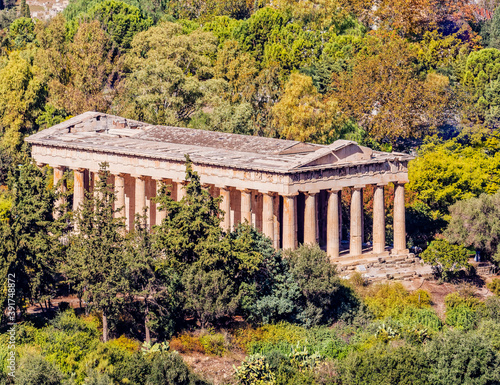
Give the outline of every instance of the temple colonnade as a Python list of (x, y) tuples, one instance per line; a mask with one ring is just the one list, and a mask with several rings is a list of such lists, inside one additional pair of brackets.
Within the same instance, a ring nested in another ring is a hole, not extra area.
[[(363, 254), (364, 235), (363, 190), (367, 185), (356, 185), (345, 187), (351, 189), (350, 216), (345, 237), (342, 233), (342, 206), (341, 201), (342, 187), (311, 191), (301, 191), (290, 194), (224, 185), (204, 184), (213, 197), (222, 196), (220, 207), (225, 213), (221, 225), (225, 231), (230, 231), (239, 223), (247, 222), (255, 227), (272, 240), (275, 248), (294, 249), (301, 243), (308, 244), (318, 243), (324, 246), (331, 259), (340, 258), (343, 237), (348, 239), (350, 257)], [(142, 214), (146, 208), (149, 226), (160, 225), (165, 216), (165, 212), (160, 210), (153, 200), (163, 183), (170, 186), (172, 199), (177, 200), (184, 198), (186, 181), (172, 178), (154, 178), (149, 176), (115, 173), (110, 177), (116, 193), (116, 208), (123, 208), (116, 214), (126, 218), (127, 230), (133, 227), (135, 214)], [(373, 184), (373, 220), (372, 249), (368, 251), (373, 254), (386, 254), (385, 223), (385, 189), (387, 183)], [(406, 246), (405, 213), (404, 199), (405, 191), (404, 183), (394, 181), (394, 235), (394, 246), (391, 254), (400, 255), (408, 253)], [(73, 168), (74, 187), (73, 200), (73, 210), (77, 210), (83, 201), (86, 191), (91, 191), (98, 178), (98, 171), (81, 168)], [(68, 168), (61, 166), (54, 166), (54, 185), (60, 181)], [(66, 186), (62, 182), (60, 189), (66, 190)]]

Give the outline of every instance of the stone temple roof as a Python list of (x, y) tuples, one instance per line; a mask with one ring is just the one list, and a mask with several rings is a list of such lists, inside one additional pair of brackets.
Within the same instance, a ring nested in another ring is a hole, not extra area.
[(351, 164), (378, 163), (396, 159), (409, 160), (414, 158), (406, 154), (377, 152), (347, 140), (338, 140), (329, 145), (321, 145), (296, 141), (242, 135), (219, 132), (167, 126), (153, 126), (145, 123), (96, 112), (87, 112), (39, 132), (27, 138), (26, 142), (47, 147), (59, 147), (78, 150), (121, 154), (140, 157), (184, 161), (184, 155), (188, 154), (194, 163), (282, 173), (297, 172), (313, 169), (336, 168)]

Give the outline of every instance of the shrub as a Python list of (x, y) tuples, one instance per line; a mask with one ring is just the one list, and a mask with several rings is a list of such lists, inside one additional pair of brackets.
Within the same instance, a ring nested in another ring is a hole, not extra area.
[(161, 354), (155, 355), (151, 364), (151, 371), (147, 377), (146, 384), (151, 385), (209, 385), (208, 383), (200, 379), (198, 376), (191, 372), (180, 356), (176, 352), (165, 355)]
[(428, 358), (430, 371), (428, 378), (428, 383), (439, 385), (452, 384), (495, 384), (500, 382), (500, 360), (498, 355), (494, 350), (486, 337), (476, 333), (465, 333), (462, 331), (453, 330), (443, 334), (433, 340), (425, 349), (425, 353)]
[(479, 318), (479, 314), (475, 309), (470, 307), (466, 304), (461, 304), (450, 309), (446, 314), (446, 323), (451, 326), (455, 327), (462, 330), (470, 330), (475, 327), (477, 323)]
[(384, 345), (378, 344), (366, 350), (354, 352), (341, 361), (338, 366), (339, 376), (342, 384), (364, 384), (368, 385), (375, 384), (385, 385), (402, 384), (428, 384), (426, 377), (429, 369), (425, 356), (418, 348), (410, 346), (403, 346), (395, 349)]
[(365, 294), (364, 299), (370, 311), (374, 314), (376, 318), (383, 319), (387, 317), (397, 318), (403, 315), (408, 306), (417, 309), (430, 308), (430, 296), (425, 290), (418, 290), (410, 294), (399, 281), (393, 283), (380, 283), (372, 286)]
[(486, 284), (487, 288), (493, 293), (498, 296), (500, 296), (500, 279), (496, 278), (495, 278), (490, 282)]
[(335, 310), (337, 306), (335, 297), (340, 287), (340, 282), (337, 276), (335, 266), (330, 263), (328, 256), (325, 252), (320, 249), (319, 245), (302, 245), (296, 250), (289, 253), (288, 258), (290, 266), (290, 273), (302, 292), (302, 299), (299, 306), (302, 310), (297, 317), (305, 326), (309, 327), (317, 325), (331, 323), (334, 319), (336, 314)]
[(221, 356), (225, 353), (226, 349), (226, 342), (224, 336), (220, 333), (209, 332), (208, 334), (202, 335), (199, 339), (202, 346), (206, 354), (216, 356)]
[(437, 270), (438, 274), (442, 276), (446, 280), (450, 278), (461, 269), (468, 266), (469, 251), (463, 245), (454, 245), (443, 239), (436, 239), (430, 243), (426, 250), (421, 254), (423, 261), (433, 265)]
[(241, 385), (272, 385), (276, 384), (276, 378), (274, 374), (271, 370), (265, 356), (258, 354), (248, 356), (242, 363), (241, 366), (235, 369), (235, 375)]
[(16, 384), (21, 385), (58, 385), (62, 384), (62, 374), (56, 367), (41, 356), (37, 355), (27, 355), (21, 359), (19, 366), (16, 372)]
[(204, 354), (205, 350), (201, 343), (199, 338), (189, 333), (184, 333), (177, 337), (170, 339), (170, 349), (183, 353), (192, 352), (196, 352)]

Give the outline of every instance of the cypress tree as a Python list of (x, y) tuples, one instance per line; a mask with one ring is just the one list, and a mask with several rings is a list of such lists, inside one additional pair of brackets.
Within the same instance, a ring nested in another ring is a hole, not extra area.
[[(14, 277), (16, 284), (16, 299), (19, 304), (24, 304), (28, 299), (30, 303), (38, 303), (45, 312), (43, 304), (48, 302), (55, 293), (56, 289), (56, 273), (57, 259), (61, 246), (56, 237), (50, 235), (56, 232), (52, 215), (54, 199), (54, 191), (48, 188), (46, 175), (28, 158), (23, 164), (11, 170), (8, 182), (10, 199), (12, 204), (11, 208), (4, 221), (0, 221), (0, 267), (4, 277)], [(1, 295), (5, 301), (5, 292)], [(25, 309), (20, 305), (21, 310)]]
[(128, 284), (126, 276), (126, 261), (123, 257), (124, 237), (124, 228), (125, 224), (123, 218), (114, 218), (117, 211), (113, 208), (113, 204), (116, 199), (113, 186), (108, 181), (110, 174), (107, 168), (107, 164), (103, 163), (99, 172), (99, 180), (95, 183), (94, 191), (86, 194), (83, 204), (74, 215), (74, 222), (76, 230), (70, 238), (67, 260), (64, 270), (69, 280), (79, 292), (83, 294), (84, 300), (92, 307), (102, 312), (103, 332), (103, 341), (107, 342), (109, 333), (108, 324), (108, 319), (119, 312), (123, 299), (122, 294), (128, 292)]

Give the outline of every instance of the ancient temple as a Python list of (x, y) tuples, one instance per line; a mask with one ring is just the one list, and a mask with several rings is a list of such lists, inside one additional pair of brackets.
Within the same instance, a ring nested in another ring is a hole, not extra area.
[(116, 207), (121, 209), (129, 227), (133, 225), (135, 213), (140, 213), (147, 208), (151, 226), (161, 223), (164, 213), (158, 209), (152, 199), (163, 181), (171, 186), (173, 199), (181, 200), (185, 192), (185, 153), (189, 155), (202, 182), (214, 196), (222, 196), (221, 208), (225, 213), (222, 226), (228, 231), (240, 222), (247, 221), (273, 240), (275, 248), (294, 249), (301, 243), (321, 243), (333, 260), (339, 259), (342, 235), (341, 194), (343, 189), (351, 188), (350, 217), (347, 234), (350, 257), (361, 255), (363, 251), (363, 189), (369, 185), (374, 185), (373, 208), (373, 241), (368, 250), (371, 254), (388, 254), (385, 237), (385, 223), (384, 188), (390, 183), (394, 184), (394, 238), (393, 255), (404, 255), (408, 253), (406, 246), (404, 188), (408, 180), (407, 166), (412, 157), (406, 154), (378, 152), (348, 140), (338, 140), (329, 145), (324, 145), (167, 126), (157, 126), (96, 112), (87, 112), (26, 138), (32, 145), (32, 154), (37, 163), (53, 167), (55, 184), (67, 169), (73, 170), (74, 180), (73, 210), (79, 207), (84, 198), (85, 191), (91, 189), (102, 161), (108, 163), (117, 195)]

